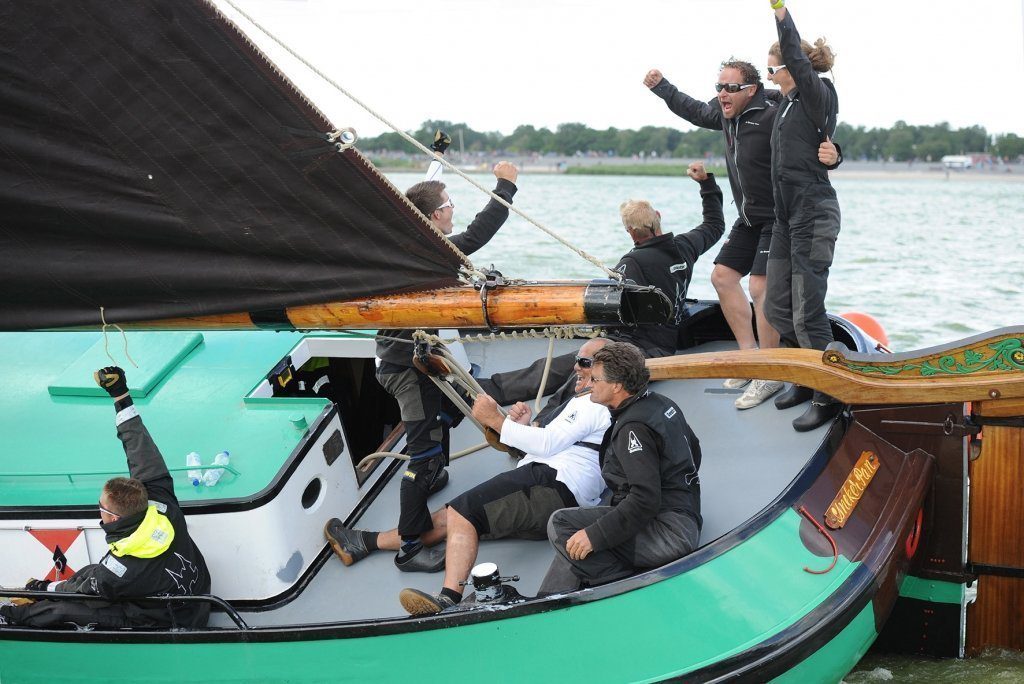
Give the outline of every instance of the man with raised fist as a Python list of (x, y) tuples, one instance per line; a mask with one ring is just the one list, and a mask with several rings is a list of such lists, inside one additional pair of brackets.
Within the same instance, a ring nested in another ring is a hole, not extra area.
[(106, 482), (99, 496), (98, 510), (109, 550), (98, 563), (86, 566), (64, 581), (28, 580), (26, 590), (88, 594), (104, 600), (87, 601), (44, 599), (21, 605), (0, 606), (0, 623), (39, 627), (91, 626), (103, 629), (119, 629), (129, 627), (166, 627), (189, 628), (206, 626), (210, 608), (206, 602), (120, 600), (156, 596), (181, 596), (209, 594), (211, 582), (205, 559), (189, 535), (186, 521), (174, 492), (172, 477), (130, 397), (124, 371), (118, 367), (106, 367), (93, 374), (98, 384), (112, 397), (116, 414), (115, 425), (127, 457), (129, 477), (115, 477)]

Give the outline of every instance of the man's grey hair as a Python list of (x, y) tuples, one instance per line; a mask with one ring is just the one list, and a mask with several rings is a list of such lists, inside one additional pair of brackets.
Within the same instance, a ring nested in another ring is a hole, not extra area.
[(645, 364), (645, 358), (638, 348), (630, 343), (620, 342), (610, 342), (595, 353), (593, 362), (601, 364), (606, 382), (622, 384), (625, 391), (632, 396), (642, 390), (650, 381), (650, 373)]

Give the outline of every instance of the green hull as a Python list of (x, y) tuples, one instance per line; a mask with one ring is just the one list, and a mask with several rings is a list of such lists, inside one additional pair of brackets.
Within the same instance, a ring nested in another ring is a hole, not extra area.
[[(108, 637), (88, 633), (52, 635), (54, 642), (21, 640), (9, 633), (0, 642), (0, 676), (4, 682), (96, 681), (122, 675), (139, 682), (268, 681), (388, 681), (400, 678), (400, 663), (413, 663), (419, 681), (476, 681), (483, 675), (500, 680), (545, 679), (601, 682), (652, 681), (686, 675), (739, 655), (786, 632), (831, 602), (844, 601), (845, 586), (864, 572), (863, 565), (840, 557), (832, 572), (820, 576), (803, 571), (804, 566), (819, 567), (824, 561), (800, 543), (801, 516), (789, 508), (760, 532), (726, 552), (681, 574), (617, 595), (558, 608), (565, 601), (551, 600), (553, 610), (471, 624), (456, 624), (458, 617), (440, 617), (422, 621), (412, 632), (359, 637), (360, 628), (302, 629), (181, 635), (181, 643), (147, 643), (143, 634)], [(800, 675), (802, 681), (836, 681), (850, 670), (876, 636), (870, 601), (836, 637), (796, 666), (785, 678)], [(402, 623), (390, 622), (367, 626), (364, 631), (386, 631)], [(689, 567), (696, 558), (682, 561)]]

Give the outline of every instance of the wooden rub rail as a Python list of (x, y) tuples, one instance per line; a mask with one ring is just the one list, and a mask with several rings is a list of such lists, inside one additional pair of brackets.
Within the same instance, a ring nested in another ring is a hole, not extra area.
[(666, 322), (672, 314), (672, 305), (666, 296), (655, 288), (621, 284), (610, 280), (535, 282), (488, 287), (485, 298), (479, 290), (469, 286), (340, 302), (289, 307), (281, 310), (179, 318), (119, 324), (126, 329), (160, 330), (173, 329), (205, 330), (210, 329), (233, 330), (261, 329), (280, 330), (313, 330), (478, 327), (524, 327), (573, 324), (612, 325)]
[(822, 391), (848, 404), (886, 404), (958, 402), (1024, 398), (1024, 328), (1005, 328), (947, 345), (901, 354), (864, 354), (851, 352), (837, 342), (824, 352), (801, 349), (779, 349), (720, 352), (648, 359), (647, 363), (653, 379), (745, 377), (793, 382)]

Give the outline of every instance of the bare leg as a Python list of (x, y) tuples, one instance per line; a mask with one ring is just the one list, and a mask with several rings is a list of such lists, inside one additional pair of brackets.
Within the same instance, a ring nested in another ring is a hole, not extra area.
[(448, 535), (446, 551), (446, 561), (444, 587), (462, 594), (463, 588), (459, 583), (466, 580), (476, 559), (479, 545), (478, 533), (473, 525), (454, 509), (450, 509), (448, 513)]
[[(433, 528), (421, 535), (420, 540), (427, 546), (433, 546), (445, 539), (446, 533), (447, 506), (434, 512), (431, 517)], [(396, 528), (386, 531), (378, 532), (377, 543), (379, 549), (398, 551), (401, 545), (401, 538)]]
[(764, 315), (764, 306), (767, 280), (766, 276), (759, 276), (751, 275), (749, 281), (749, 289), (754, 302), (755, 313), (759, 344), (761, 349), (778, 348), (780, 341), (779, 333), (773, 328)]
[(736, 339), (740, 349), (753, 349), (758, 346), (754, 336), (751, 318), (750, 303), (740, 284), (743, 275), (733, 269), (721, 264), (716, 264), (711, 275), (712, 284), (716, 290), (723, 313)]

